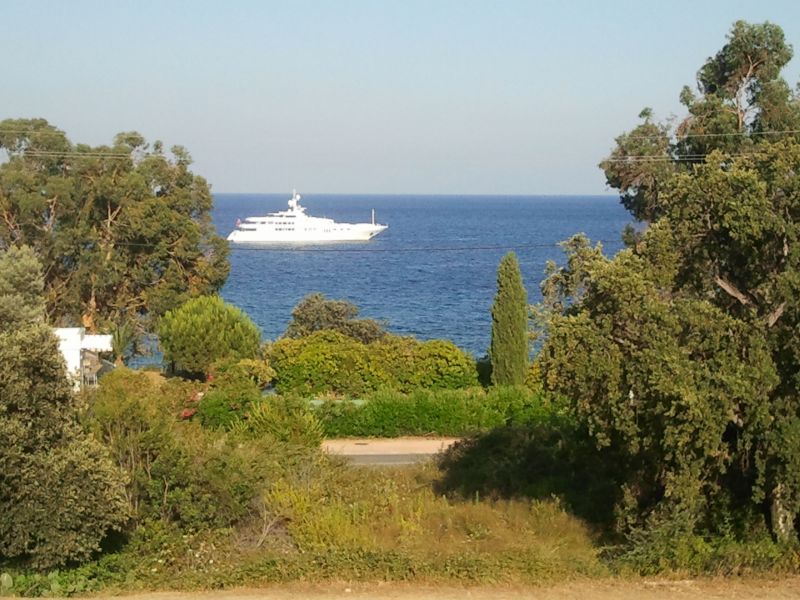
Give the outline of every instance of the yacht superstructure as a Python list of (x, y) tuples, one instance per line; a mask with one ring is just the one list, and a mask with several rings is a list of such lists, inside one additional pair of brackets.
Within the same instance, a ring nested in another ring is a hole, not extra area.
[(389, 227), (375, 222), (375, 213), (373, 208), (371, 223), (337, 223), (333, 219), (308, 216), (299, 202), (302, 197), (294, 189), (292, 197), (288, 202), (288, 210), (270, 213), (265, 216), (248, 217), (242, 221), (237, 220), (236, 229), (226, 238), (233, 243), (255, 244), (274, 243), (318, 242), (367, 241)]

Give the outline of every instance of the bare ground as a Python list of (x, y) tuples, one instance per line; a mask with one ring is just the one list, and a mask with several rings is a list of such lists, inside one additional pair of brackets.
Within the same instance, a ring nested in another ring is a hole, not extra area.
[(358, 584), (339, 583), (279, 585), (255, 589), (247, 588), (218, 591), (190, 592), (163, 592), (127, 595), (120, 597), (124, 600), (364, 600), (520, 600), (649, 600), (672, 598), (682, 600), (719, 599), (729, 600), (800, 599), (800, 576), (780, 579), (697, 579), (693, 580), (625, 579), (592, 580), (524, 587), (454, 587), (388, 583)]

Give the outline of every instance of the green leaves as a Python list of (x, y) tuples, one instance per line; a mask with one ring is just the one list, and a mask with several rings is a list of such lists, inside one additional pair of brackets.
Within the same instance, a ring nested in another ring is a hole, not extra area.
[(228, 275), (227, 243), (215, 233), (210, 217), (212, 202), (207, 182), (189, 171), (190, 156), (183, 148), (176, 147), (170, 160), (157, 145), (151, 150), (142, 136), (132, 131), (117, 135), (113, 146), (72, 145), (63, 133), (43, 120), (19, 120), (0, 121), (0, 147), (9, 151), (11, 159), (0, 166), (0, 246), (28, 244), (44, 264), (47, 311), (51, 319), (85, 325), (89, 330), (104, 329), (123, 320), (142, 318), (145, 325), (152, 324), (148, 317), (159, 317), (193, 296), (217, 292)]
[(215, 361), (228, 358), (251, 359), (257, 357), (260, 351), (260, 330), (241, 310), (224, 302), (219, 296), (203, 296), (189, 301), (176, 310), (167, 312), (159, 324), (159, 338), (166, 362), (173, 363), (177, 370), (195, 374), (206, 374)]
[(492, 366), (492, 382), (496, 385), (524, 385), (528, 367), (528, 314), (527, 293), (523, 284), (518, 260), (512, 251), (503, 257), (498, 268), (497, 281), (497, 292), (492, 309), (492, 319), (491, 342), (489, 354)]
[[(86, 559), (99, 549), (100, 543), (110, 529), (119, 529), (129, 514), (124, 494), (122, 473), (115, 468), (104, 449), (81, 430), (77, 422), (79, 405), (67, 377), (57, 341), (51, 329), (40, 321), (43, 302), (36, 294), (41, 291), (41, 276), (38, 263), (26, 249), (5, 251), (0, 257), (0, 273), (10, 273), (10, 279), (0, 279), (0, 307), (14, 306), (16, 312), (0, 322), (0, 516), (0, 559), (14, 559), (38, 568), (46, 568)], [(8, 282), (13, 286), (10, 290), (2, 285)]]
[(435, 340), (423, 342), (410, 338), (386, 335), (377, 341), (366, 344), (333, 330), (321, 330), (300, 339), (282, 338), (268, 348), (268, 357), (276, 372), (277, 389), (282, 393), (289, 392), (304, 395), (330, 393), (356, 396), (385, 387), (407, 391), (420, 387), (439, 389), (455, 389), (477, 384), (477, 373), (474, 360), (449, 341)]

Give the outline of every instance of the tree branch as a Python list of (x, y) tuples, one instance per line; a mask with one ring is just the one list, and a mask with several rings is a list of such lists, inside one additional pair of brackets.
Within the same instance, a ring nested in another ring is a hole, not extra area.
[(746, 306), (753, 306), (753, 301), (749, 298), (747, 294), (741, 291), (732, 284), (721, 277), (718, 274), (714, 279), (715, 283), (722, 289), (731, 296), (736, 299), (742, 304)]
[(769, 328), (773, 327), (780, 318), (784, 312), (786, 307), (786, 302), (783, 302), (773, 310), (766, 316), (766, 321)]

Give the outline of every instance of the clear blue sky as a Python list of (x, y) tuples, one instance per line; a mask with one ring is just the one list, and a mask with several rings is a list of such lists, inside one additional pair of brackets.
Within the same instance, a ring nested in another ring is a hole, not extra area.
[[(614, 136), (634, 125), (640, 108), (651, 105), (659, 116), (681, 113), (677, 95), (684, 84), (692, 84), (702, 62), (721, 47), (733, 20), (772, 21), (782, 26), (790, 43), (800, 52), (800, 0), (678, 0), (510, 1), (424, 0), (236, 1), (3, 0), (0, 4), (0, 117), (45, 117), (77, 142), (108, 143), (118, 131), (137, 130), (151, 140), (187, 146), (195, 160), (194, 170), (208, 178), (217, 192), (282, 192), (295, 187), (306, 192), (357, 193), (452, 193), (525, 194), (605, 193), (604, 177), (596, 166), (611, 148)], [(796, 57), (785, 74), (792, 85), (798, 82), (800, 59)]]

